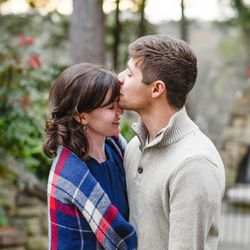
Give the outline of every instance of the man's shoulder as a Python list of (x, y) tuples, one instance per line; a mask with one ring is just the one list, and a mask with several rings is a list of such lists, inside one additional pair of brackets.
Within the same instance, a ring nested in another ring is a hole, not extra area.
[(220, 160), (220, 157), (219, 152), (212, 140), (205, 134), (200, 130), (198, 129), (191, 133), (186, 136), (176, 143), (175, 148), (177, 153), (179, 153), (183, 154), (183, 158), (188, 158), (192, 155), (193, 156), (203, 156), (208, 159), (213, 159)]
[[(197, 155), (199, 156), (194, 156), (186, 159), (180, 164), (176, 168), (172, 176), (172, 183), (181, 183), (185, 186), (184, 182), (185, 183), (190, 186), (191, 184), (195, 188), (199, 187), (198, 189), (205, 191), (209, 190), (214, 193), (216, 186), (216, 190), (220, 192), (219, 193), (220, 197), (224, 193), (225, 183), (225, 175), (223, 166), (210, 160), (206, 155)], [(210, 188), (213, 187), (213, 189)]]
[(215, 145), (209, 137), (200, 130), (196, 130), (196, 131), (187, 136), (183, 141), (176, 144), (176, 148), (174, 156), (177, 160), (176, 161), (176, 165), (175, 172), (190, 172), (191, 174), (196, 173), (196, 174), (200, 173), (201, 175), (209, 173), (213, 173), (213, 175), (218, 176), (223, 183), (224, 175), (224, 165), (222, 159), (218, 150)]

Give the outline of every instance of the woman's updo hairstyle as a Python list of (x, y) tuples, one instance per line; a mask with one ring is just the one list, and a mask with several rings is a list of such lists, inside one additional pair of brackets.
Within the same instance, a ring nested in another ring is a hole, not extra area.
[[(46, 121), (45, 128), (48, 138), (44, 145), (44, 151), (47, 156), (51, 158), (56, 156), (56, 153), (59, 146), (63, 146), (69, 149), (82, 159), (87, 159), (89, 147), (87, 136), (82, 124), (76, 121), (75, 117), (83, 112), (87, 113), (99, 107), (108, 105), (114, 101), (119, 96), (120, 88), (117, 76), (112, 72), (107, 70), (100, 66), (94, 65), (87, 63), (81, 63), (70, 67), (63, 71), (60, 76), (56, 79), (51, 88), (49, 98), (50, 105), (52, 106), (52, 117)], [(111, 90), (111, 96), (108, 102), (104, 103), (105, 98), (109, 90)]]

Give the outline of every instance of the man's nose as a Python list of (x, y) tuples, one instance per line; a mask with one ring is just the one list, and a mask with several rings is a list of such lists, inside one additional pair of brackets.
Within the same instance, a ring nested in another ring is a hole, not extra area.
[(123, 85), (124, 83), (124, 71), (123, 71), (119, 73), (118, 76), (118, 80), (120, 85)]
[(118, 104), (117, 106), (117, 110), (116, 110), (118, 115), (122, 115), (124, 112), (123, 108), (121, 108)]

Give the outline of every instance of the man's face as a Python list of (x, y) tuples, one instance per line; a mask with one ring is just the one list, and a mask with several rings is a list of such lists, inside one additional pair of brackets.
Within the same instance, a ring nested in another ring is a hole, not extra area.
[(121, 85), (119, 104), (122, 108), (139, 112), (143, 111), (147, 106), (149, 104), (150, 96), (150, 86), (143, 83), (142, 82), (142, 77), (143, 79), (142, 73), (138, 64), (136, 60), (132, 58), (128, 61), (127, 68), (123, 72), (119, 73), (118, 77)]

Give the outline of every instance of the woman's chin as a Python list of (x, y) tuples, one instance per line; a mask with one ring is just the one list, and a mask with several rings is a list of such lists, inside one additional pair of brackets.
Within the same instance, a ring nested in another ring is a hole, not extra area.
[(118, 127), (114, 129), (110, 135), (111, 136), (117, 136), (120, 132), (119, 125)]

